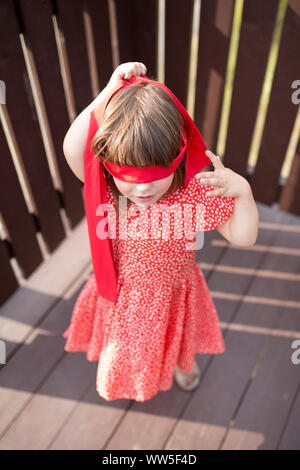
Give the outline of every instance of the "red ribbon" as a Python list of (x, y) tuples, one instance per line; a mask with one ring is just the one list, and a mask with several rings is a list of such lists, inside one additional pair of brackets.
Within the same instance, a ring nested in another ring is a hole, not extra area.
[[(95, 111), (91, 111), (89, 128), (84, 157), (84, 199), (92, 259), (93, 266), (99, 295), (115, 303), (118, 297), (117, 284), (117, 275), (113, 260), (112, 241), (107, 235), (103, 235), (106, 224), (105, 215), (109, 209), (107, 205), (107, 184), (102, 164), (114, 176), (118, 179), (133, 183), (142, 183), (149, 182), (166, 177), (175, 171), (183, 157), (186, 153), (185, 179), (184, 186), (188, 184), (189, 180), (211, 162), (204, 152), (208, 150), (198, 129), (184, 107), (172, 92), (162, 83), (148, 79), (145, 75), (139, 76), (133, 75), (129, 81), (123, 80), (123, 84), (115, 89), (107, 100), (99, 104)], [(182, 116), (184, 123), (182, 134), (182, 140), (179, 154), (170, 164), (167, 168), (159, 166), (150, 166), (138, 167), (122, 165), (121, 167), (111, 162), (102, 162), (95, 155), (91, 147), (91, 141), (105, 116), (105, 110), (113, 95), (126, 86), (134, 85), (145, 82), (154, 84), (161, 87), (170, 95)]]

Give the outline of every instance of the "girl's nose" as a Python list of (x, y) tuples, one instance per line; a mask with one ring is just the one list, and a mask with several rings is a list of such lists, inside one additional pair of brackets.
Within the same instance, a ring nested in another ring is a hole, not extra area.
[(139, 193), (140, 190), (140, 192), (144, 192), (148, 190), (149, 189), (151, 189), (151, 183), (140, 183), (142, 184), (137, 184), (136, 189)]

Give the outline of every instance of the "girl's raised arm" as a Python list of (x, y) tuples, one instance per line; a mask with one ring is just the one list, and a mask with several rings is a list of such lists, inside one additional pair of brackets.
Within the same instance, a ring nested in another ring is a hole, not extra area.
[(89, 126), (89, 120), (91, 111), (95, 109), (100, 102), (110, 96), (111, 91), (109, 86), (106, 86), (101, 92), (74, 120), (66, 134), (63, 143), (63, 152), (69, 166), (76, 176), (84, 183), (84, 152)]

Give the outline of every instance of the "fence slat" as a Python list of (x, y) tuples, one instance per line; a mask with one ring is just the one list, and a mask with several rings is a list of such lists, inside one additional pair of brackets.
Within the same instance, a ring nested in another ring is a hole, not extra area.
[(107, 85), (113, 70), (112, 47), (111, 42), (110, 27), (108, 5), (107, 0), (88, 0), (85, 4), (88, 12), (89, 12), (93, 32), (96, 61), (100, 91)]
[[(300, 63), (299, 59), (300, 39), (300, 0), (290, 1), (286, 13), (278, 57), (266, 120), (265, 126), (262, 138), (262, 142), (255, 171), (252, 182), (253, 193), (256, 200), (266, 204), (271, 204), (276, 201), (279, 191), (279, 178), (298, 108), (292, 101), (292, 94), (294, 91), (291, 86), (293, 81), (300, 78)], [(294, 213), (300, 214), (300, 206), (293, 209)]]
[(34, 57), (36, 67), (42, 92), (54, 147), (63, 187), (63, 191), (64, 207), (72, 228), (81, 220), (84, 214), (84, 207), (81, 188), (83, 183), (73, 174), (68, 165), (63, 153), (63, 140), (70, 125), (66, 104), (59, 62), (58, 54), (51, 15), (52, 15), (52, 6), (50, 0), (46, 0), (42, 2), (36, 2), (34, 6), (34, 15), (32, 12), (32, 2), (29, 0), (21, 0), (20, 3), (22, 18), (25, 29), (24, 34)]
[(156, 76), (157, 72), (157, 51), (156, 47), (157, 15), (157, 4), (156, 0), (148, 0), (146, 3), (139, 0), (116, 0), (116, 11), (118, 30), (120, 63), (129, 62), (143, 62), (147, 67), (147, 74)]
[(281, 210), (290, 212), (299, 215), (300, 201), (300, 194), (299, 190), (300, 184), (300, 141), (299, 139), (296, 152), (291, 168), (290, 173), (285, 185), (282, 190), (280, 196), (279, 205)]
[(200, 22), (199, 45), (196, 88), (194, 120), (201, 132), (207, 146), (214, 152), (216, 151), (217, 141), (220, 122), (225, 82), (226, 72), (233, 15), (233, 0), (201, 0), (201, 15)]
[(188, 82), (189, 76), (189, 65), (191, 49), (191, 45), (193, 10), (193, 0), (166, 0), (165, 27), (165, 83), (185, 106), (187, 105)]
[(0, 268), (1, 266), (0, 273), (0, 306), (14, 293), (19, 286), (15, 275), (11, 265), (9, 256), (6, 248), (4, 242), (0, 239)]
[[(26, 279), (40, 264), (43, 260), (42, 254), (36, 236), (36, 231), (34, 222), (32, 217), (29, 213), (27, 207), (14, 164), (12, 160), (2, 127), (0, 125), (0, 173), (1, 177), (0, 192), (0, 211), (9, 234), (14, 255)], [(0, 285), (1, 296), (5, 296), (5, 285)], [(10, 95), (8, 86), (8, 101)], [(0, 268), (5, 270), (5, 264)]]
[[(73, 0), (71, 6), (70, 3), (63, 0), (58, 0), (56, 4), (57, 6), (57, 14), (60, 26), (63, 32), (68, 59), (76, 110), (78, 115), (92, 100), (91, 83), (90, 81), (88, 59), (83, 20), (83, 15), (82, 0)], [(70, 13), (70, 6), (72, 10)]]
[(225, 166), (229, 166), (234, 171), (246, 177), (247, 165), (248, 156), (259, 104), (272, 37), (278, 3), (278, 0), (270, 0), (266, 2), (262, 2), (259, 0), (254, 0), (244, 3), (239, 45), (235, 74), (226, 145), (226, 149), (223, 161)]

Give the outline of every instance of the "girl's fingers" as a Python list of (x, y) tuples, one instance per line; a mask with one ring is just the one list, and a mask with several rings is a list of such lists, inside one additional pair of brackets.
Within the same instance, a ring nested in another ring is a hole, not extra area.
[(201, 179), (205, 178), (207, 179), (213, 177), (214, 177), (215, 173), (212, 171), (210, 172), (201, 172), (196, 174), (195, 176), (197, 179)]
[(221, 187), (219, 188), (217, 188), (213, 190), (209, 189), (210, 190), (206, 192), (206, 196), (208, 197), (215, 196), (222, 196), (224, 195), (226, 191), (225, 188)]
[(117, 85), (122, 84), (122, 80), (130, 80), (130, 78), (134, 75), (146, 75), (147, 68), (146, 67), (143, 63), (133, 62), (127, 62), (129, 63), (124, 63), (117, 66), (112, 75), (107, 86), (113, 88)]
[(131, 75), (139, 75), (146, 74), (147, 69), (145, 65), (142, 63), (134, 62), (136, 63), (132, 63), (126, 64), (125, 73), (124, 79), (129, 79), (133, 76)]
[(215, 169), (216, 168), (224, 168), (224, 166), (219, 156), (215, 155), (212, 151), (208, 150), (206, 150), (205, 154), (209, 157)]
[(202, 178), (204, 177), (200, 178), (200, 183), (204, 184), (205, 185), (210, 185), (217, 186), (221, 184), (219, 180), (216, 178)]
[(138, 68), (140, 73), (142, 73), (145, 68), (146, 68), (144, 64), (142, 63), (136, 63), (136, 64)]

